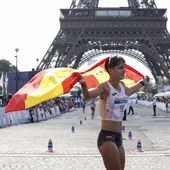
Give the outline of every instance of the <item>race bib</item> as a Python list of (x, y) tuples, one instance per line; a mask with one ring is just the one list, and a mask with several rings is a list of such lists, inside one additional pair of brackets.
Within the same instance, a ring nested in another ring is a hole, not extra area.
[(118, 98), (116, 98), (114, 102), (114, 106), (115, 106), (113, 111), (116, 117), (123, 117), (124, 113), (125, 106), (127, 102), (127, 100), (123, 98), (124, 99)]

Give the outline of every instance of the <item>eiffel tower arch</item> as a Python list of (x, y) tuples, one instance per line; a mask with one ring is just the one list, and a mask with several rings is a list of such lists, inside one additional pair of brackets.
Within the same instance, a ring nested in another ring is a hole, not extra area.
[(127, 55), (138, 60), (150, 70), (156, 81), (158, 76), (161, 76), (170, 80), (170, 36), (166, 26), (167, 22), (166, 9), (157, 8), (154, 0), (128, 0), (129, 7), (113, 8), (99, 8), (98, 6), (99, 0), (72, 0), (72, 2), (69, 9), (60, 9), (61, 14), (60, 21), (60, 30), (47, 51), (42, 60), (37, 68), (37, 71), (52, 67), (70, 67), (77, 68), (97, 55), (105, 53), (118, 53)]

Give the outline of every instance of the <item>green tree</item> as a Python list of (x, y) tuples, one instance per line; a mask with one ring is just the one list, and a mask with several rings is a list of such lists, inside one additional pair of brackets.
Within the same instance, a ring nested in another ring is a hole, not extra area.
[(1, 59), (0, 62), (0, 74), (3, 72), (12, 72), (16, 71), (16, 67), (10, 63), (10, 61), (3, 59)]

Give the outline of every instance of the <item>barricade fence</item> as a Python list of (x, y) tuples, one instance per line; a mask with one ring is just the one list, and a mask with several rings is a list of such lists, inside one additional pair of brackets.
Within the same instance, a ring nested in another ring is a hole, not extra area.
[[(66, 109), (64, 110), (66, 111), (60, 111), (59, 107), (56, 105), (54, 105), (50, 107), (37, 107), (26, 110), (13, 112), (5, 113), (5, 107), (0, 107), (0, 128), (7, 127), (5, 126), (9, 126), (26, 123), (37, 122), (49, 119), (55, 117), (60, 116), (62, 112), (63, 113), (71, 111)], [(148, 107), (152, 107), (152, 102), (148, 101), (141, 100), (137, 100), (138, 104)], [(164, 111), (166, 111), (165, 103), (157, 102), (157, 109)], [(168, 108), (168, 111), (170, 111), (170, 108)]]
[[(138, 104), (148, 107), (153, 107), (153, 102), (152, 101), (138, 100)], [(163, 110), (161, 111), (166, 111), (166, 107), (165, 103), (161, 102), (157, 102), (156, 105), (156, 109)], [(168, 112), (170, 112), (170, 108), (168, 105)]]
[(39, 107), (37, 107), (26, 110), (13, 112), (5, 113), (5, 107), (0, 107), (0, 128), (7, 127), (5, 126), (10, 126), (20, 124), (26, 123), (37, 122), (49, 119), (55, 117), (60, 116), (61, 114), (60, 110), (58, 106), (54, 106), (45, 108)]

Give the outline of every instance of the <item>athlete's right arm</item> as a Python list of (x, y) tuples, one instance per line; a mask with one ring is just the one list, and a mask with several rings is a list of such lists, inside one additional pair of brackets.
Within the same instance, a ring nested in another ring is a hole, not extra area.
[(85, 100), (87, 100), (100, 96), (100, 93), (101, 95), (104, 91), (104, 87), (103, 84), (101, 84), (96, 88), (93, 90), (89, 91), (87, 87), (87, 85), (83, 77), (82, 77), (80, 81), (79, 82), (82, 88), (82, 92)]

